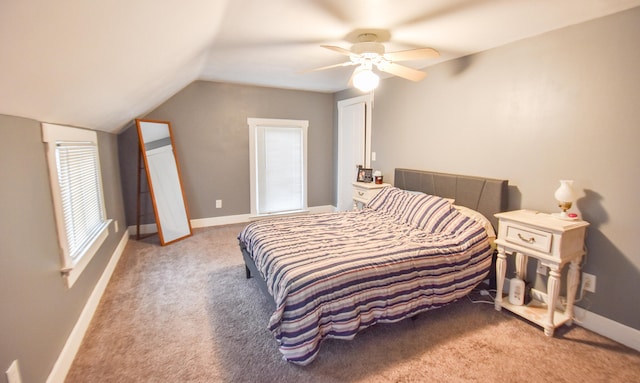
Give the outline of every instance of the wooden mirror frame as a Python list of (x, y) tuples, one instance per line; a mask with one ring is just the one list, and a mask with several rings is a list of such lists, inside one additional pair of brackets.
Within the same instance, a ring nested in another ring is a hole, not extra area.
[(135, 119), (140, 143), (139, 149), (143, 159), (157, 226), (160, 242), (163, 246), (174, 242), (192, 235), (192, 229), (179, 166), (170, 122), (141, 119)]

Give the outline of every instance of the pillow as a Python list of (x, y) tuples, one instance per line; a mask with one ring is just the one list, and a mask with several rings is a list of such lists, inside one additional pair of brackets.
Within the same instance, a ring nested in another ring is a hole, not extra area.
[(406, 211), (402, 218), (407, 223), (419, 229), (425, 230), (429, 232), (432, 232), (445, 220), (452, 210), (451, 205), (447, 199), (441, 197), (425, 194), (423, 195), (415, 196), (412, 205)]
[(393, 187), (385, 187), (375, 196), (371, 199), (367, 205), (368, 208), (390, 215), (395, 219), (405, 222), (402, 218), (406, 211), (412, 204), (415, 196), (403, 190)]
[(461, 213), (474, 220), (481, 224), (485, 229), (491, 241), (492, 241), (496, 238), (496, 234), (493, 227), (491, 223), (484, 215), (477, 211), (464, 206), (456, 205), (452, 206)]
[(396, 194), (397, 196), (397, 188), (390, 186), (385, 187), (379, 192), (367, 203), (366, 207), (370, 208), (374, 210), (387, 210), (387, 206), (391, 201)]
[(448, 220), (450, 213), (454, 211), (449, 199), (423, 193), (416, 194), (390, 186), (384, 188), (368, 202), (367, 207), (382, 213), (390, 215), (396, 220), (402, 223), (410, 225), (419, 229), (431, 232), (443, 227)]
[[(407, 192), (414, 195), (423, 195), (428, 194), (420, 191), (416, 191), (406, 190), (406, 192)], [(456, 203), (455, 202), (455, 198), (451, 198), (441, 197), (443, 198), (450, 202), (452, 204)]]

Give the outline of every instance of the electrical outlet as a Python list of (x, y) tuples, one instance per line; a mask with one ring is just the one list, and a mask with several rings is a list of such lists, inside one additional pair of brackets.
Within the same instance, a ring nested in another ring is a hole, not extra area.
[(14, 360), (6, 371), (7, 382), (10, 383), (21, 383), (21, 378), (18, 365), (18, 361)]
[(222, 208), (222, 200), (216, 200), (216, 208)]
[(114, 220), (114, 231), (117, 233), (119, 231), (119, 227), (118, 222), (117, 220)]
[(538, 260), (537, 267), (537, 274), (539, 274), (543, 276), (546, 276), (547, 274), (547, 268), (545, 265), (544, 266), (540, 260)]
[(582, 274), (582, 291), (586, 291), (588, 292), (595, 293), (596, 289), (596, 277), (595, 275), (584, 272)]

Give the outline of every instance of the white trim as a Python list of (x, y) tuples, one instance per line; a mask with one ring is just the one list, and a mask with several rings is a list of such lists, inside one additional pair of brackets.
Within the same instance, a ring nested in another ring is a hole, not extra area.
[(42, 123), (42, 140), (46, 143), (54, 142), (62, 137), (64, 140), (73, 141), (89, 141), (97, 144), (97, 133), (92, 130), (85, 129), (67, 126), (48, 123)]
[[(355, 164), (350, 163), (352, 159), (344, 158), (345, 144), (343, 137), (345, 133), (344, 110), (347, 107), (359, 104), (364, 104), (365, 108), (364, 154), (364, 168), (372, 168), (371, 159), (372, 145), (371, 141), (372, 131), (372, 123), (373, 93), (338, 101), (337, 103), (338, 113), (338, 145), (337, 182), (335, 188), (335, 192), (338, 200), (336, 205), (340, 206), (347, 202), (340, 199), (345, 198), (347, 194), (352, 188), (351, 184), (355, 178), (356, 171), (354, 167), (350, 174), (345, 174), (345, 161), (349, 166), (359, 164), (360, 162)], [(351, 181), (345, 185), (343, 181), (352, 176)]]
[[(242, 215), (225, 216), (196, 219), (191, 219), (191, 224), (192, 228), (200, 228), (241, 223), (247, 223), (255, 219), (251, 214), (240, 214)], [(337, 212), (337, 207), (330, 205), (312, 207), (308, 208), (308, 213), (314, 214), (317, 213)], [(155, 224), (140, 225), (140, 229), (141, 234), (151, 234), (157, 232)], [(127, 230), (130, 235), (135, 236), (136, 232), (136, 226), (129, 226)]]
[(258, 204), (258, 200), (261, 199), (262, 193), (259, 187), (259, 173), (261, 169), (264, 170), (263, 161), (260, 159), (264, 151), (264, 132), (262, 128), (291, 128), (300, 129), (302, 136), (302, 202), (302, 209), (308, 208), (308, 151), (308, 134), (309, 120), (256, 118), (248, 117), (247, 122), (249, 128), (250, 154), (250, 191), (251, 213), (258, 216), (258, 211), (264, 210)]
[(84, 307), (61, 352), (46, 382), (49, 383), (63, 382), (72, 365), (74, 359), (79, 349), (83, 339), (102, 297), (103, 294), (128, 241), (129, 237), (127, 233), (123, 232), (122, 237), (112, 256), (95, 286)]
[(93, 258), (108, 236), (109, 231), (108, 228), (113, 219), (109, 219), (104, 222), (99, 234), (94, 239), (90, 246), (88, 246), (84, 256), (83, 256), (67, 271), (62, 273), (68, 287), (71, 288), (77, 280), (83, 271)]
[(250, 221), (265, 219), (292, 216), (307, 214), (325, 213), (332, 212), (336, 212), (338, 208), (331, 206), (326, 205), (318, 207), (310, 208), (304, 210), (292, 211), (279, 213), (259, 215), (250, 215), (249, 218)]
[[(111, 223), (110, 219), (106, 218), (106, 207), (105, 202), (97, 134), (95, 131), (61, 125), (41, 123), (42, 140), (46, 145), (46, 156), (55, 215), (58, 239), (60, 251), (61, 271), (68, 288), (72, 287), (83, 271), (98, 251), (108, 235), (108, 227)], [(61, 190), (58, 179), (58, 170), (56, 156), (56, 141), (70, 141), (91, 142), (96, 148), (97, 171), (99, 188), (100, 209), (104, 218), (100, 232), (95, 236), (91, 245), (83, 249), (81, 254), (75, 259), (71, 258), (65, 226)]]
[(243, 215), (224, 216), (218, 217), (214, 217), (199, 219), (195, 219), (191, 220), (191, 224), (193, 228), (199, 228), (232, 224), (247, 222), (249, 221), (249, 214), (241, 214)]
[(574, 322), (580, 326), (606, 337), (633, 349), (640, 351), (640, 330), (635, 329), (625, 325), (599, 315), (588, 311), (580, 307), (576, 306), (574, 308)]

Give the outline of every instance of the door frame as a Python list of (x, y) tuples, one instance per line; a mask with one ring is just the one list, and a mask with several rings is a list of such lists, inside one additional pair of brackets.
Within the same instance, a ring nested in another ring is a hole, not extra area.
[(367, 94), (365, 95), (359, 96), (343, 100), (337, 101), (338, 117), (338, 141), (337, 176), (335, 193), (336, 197), (336, 206), (339, 206), (340, 190), (340, 183), (343, 178), (342, 155), (343, 144), (341, 141), (343, 125), (342, 121), (343, 109), (354, 104), (365, 103), (365, 137), (364, 142), (365, 146), (364, 151), (364, 166), (368, 168), (371, 167), (371, 142), (372, 122), (373, 94)]

